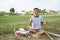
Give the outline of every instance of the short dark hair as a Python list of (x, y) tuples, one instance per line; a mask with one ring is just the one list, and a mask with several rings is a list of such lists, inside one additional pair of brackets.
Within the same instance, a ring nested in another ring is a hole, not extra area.
[(33, 10), (37, 9), (39, 12), (39, 8), (34, 8)]

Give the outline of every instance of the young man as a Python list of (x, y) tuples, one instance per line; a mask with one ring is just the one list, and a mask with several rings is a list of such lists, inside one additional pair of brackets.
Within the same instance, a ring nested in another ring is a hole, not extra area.
[(38, 8), (34, 8), (33, 10), (34, 14), (35, 15), (31, 17), (30, 20), (30, 25), (32, 28), (30, 30), (31, 33), (43, 34), (44, 32), (45, 31), (41, 29), (41, 25), (44, 24), (45, 25), (47, 23), (43, 23), (43, 19), (42, 16), (39, 16), (39, 9)]

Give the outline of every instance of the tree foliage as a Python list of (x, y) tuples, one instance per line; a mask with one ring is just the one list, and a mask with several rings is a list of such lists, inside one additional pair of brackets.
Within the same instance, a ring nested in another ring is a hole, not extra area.
[(14, 10), (16, 9), (12, 8), (11, 7), (10, 12), (14, 13), (16, 11)]

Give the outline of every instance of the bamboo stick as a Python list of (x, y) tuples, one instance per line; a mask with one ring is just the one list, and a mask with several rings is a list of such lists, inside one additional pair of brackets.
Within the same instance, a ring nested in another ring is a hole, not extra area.
[(45, 33), (50, 39), (50, 40), (54, 40), (48, 33), (46, 30)]
[(59, 34), (51, 33), (53, 32), (48, 32), (48, 34), (58, 37), (60, 37), (60, 35)]

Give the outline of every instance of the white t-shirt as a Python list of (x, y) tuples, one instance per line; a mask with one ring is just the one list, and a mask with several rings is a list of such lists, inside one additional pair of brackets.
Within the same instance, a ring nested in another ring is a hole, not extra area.
[(37, 17), (37, 18), (33, 16), (30, 18), (30, 21), (32, 21), (32, 29), (41, 29), (41, 22), (43, 22), (42, 16)]

